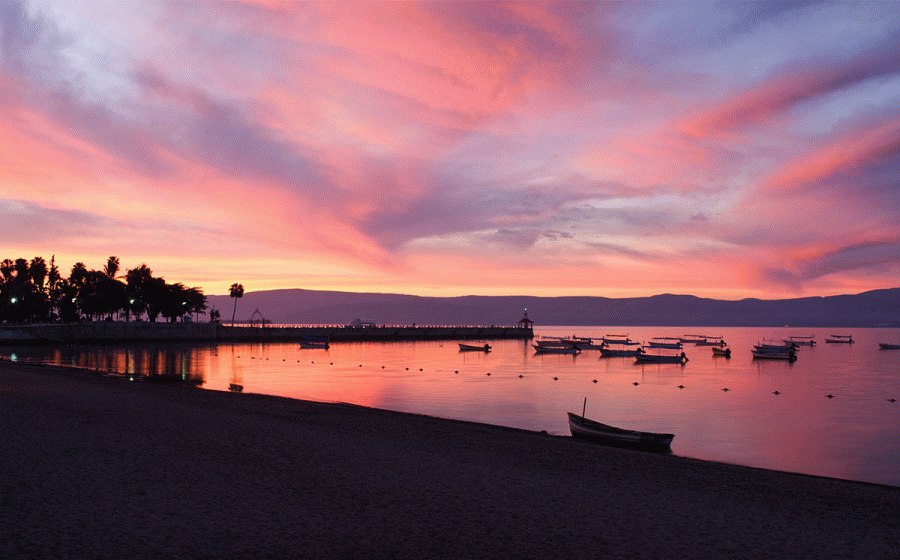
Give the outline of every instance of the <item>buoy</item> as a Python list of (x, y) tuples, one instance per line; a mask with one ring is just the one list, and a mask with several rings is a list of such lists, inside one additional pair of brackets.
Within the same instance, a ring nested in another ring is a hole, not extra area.
[(558, 377), (553, 377), (553, 380), (558, 380)]
[(382, 364), (381, 369), (385, 369), (385, 366), (383, 365)]
[(723, 392), (727, 392), (730, 390), (726, 387), (722, 389)]
[(487, 376), (491, 376), (491, 373), (489, 372), (486, 373)]
[(422, 371), (424, 370), (421, 368), (419, 368), (420, 373)]
[(890, 398), (888, 399), (887, 400), (887, 401), (892, 403), (897, 401), (896, 400), (895, 398)]
[(458, 370), (454, 370), (454, 373), (457, 374), (459, 373)]
[(830, 394), (826, 395), (826, 399), (827, 398), (831, 399), (834, 398), (834, 395)]
[(409, 369), (409, 367), (407, 367), (404, 369), (408, 371)]
[(333, 365), (333, 362), (330, 362), (329, 365)]
[(781, 394), (781, 392), (777, 390), (776, 390), (772, 392), (773, 395), (777, 395), (776, 396)]
[(592, 382), (596, 384), (598, 381), (597, 379), (593, 379), (593, 380)]
[(686, 387), (683, 385), (678, 385), (680, 386), (676, 386), (680, 389), (684, 389)]
[(633, 383), (634, 386), (638, 386), (639, 384), (640, 383), (636, 381), (634, 382)]
[(521, 374), (517, 377), (521, 378), (525, 377)]

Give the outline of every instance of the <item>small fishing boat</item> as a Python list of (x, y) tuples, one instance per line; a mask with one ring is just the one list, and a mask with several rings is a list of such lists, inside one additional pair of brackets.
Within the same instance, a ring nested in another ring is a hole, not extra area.
[(615, 357), (636, 357), (644, 352), (641, 347), (634, 349), (626, 349), (605, 347), (600, 349), (601, 356), (602, 358)]
[(324, 337), (305, 336), (299, 341), (299, 345), (301, 349), (329, 349), (329, 343), (328, 339)]
[(567, 411), (571, 435), (576, 438), (583, 439), (606, 445), (631, 448), (652, 451), (668, 451), (675, 434), (646, 432), (624, 429), (604, 424)]
[(815, 346), (816, 342), (814, 339), (814, 335), (806, 336), (798, 336), (790, 336), (786, 339), (784, 339), (784, 342), (789, 342), (799, 346)]
[(709, 336), (701, 340), (698, 339), (695, 343), (698, 346), (715, 346), (724, 347), (727, 345), (722, 336)]
[(683, 345), (678, 338), (664, 337), (655, 337), (649, 340), (645, 346), (651, 348), (674, 349), (682, 349)]
[(636, 363), (672, 363), (684, 365), (688, 361), (689, 361), (684, 352), (677, 354), (652, 354), (647, 352), (636, 355)]
[(581, 351), (574, 346), (571, 345), (565, 346), (543, 345), (533, 344), (532, 345), (536, 353), (543, 354), (577, 354)]
[(475, 344), (469, 343), (458, 343), (459, 351), (464, 352), (473, 351), (486, 352), (490, 352), (491, 348), (490, 344), (484, 343), (479, 343)]
[(796, 351), (798, 348), (797, 344), (789, 341), (767, 339), (763, 339), (761, 342), (757, 343), (756, 348), (767, 350), (781, 351), (784, 350)]
[(727, 358), (731, 358), (731, 349), (726, 347), (727, 348), (717, 347), (712, 347), (712, 352), (713, 356), (719, 356)]
[(707, 335), (697, 334), (686, 334), (678, 339), (681, 343), (686, 344), (696, 344), (699, 342), (705, 341), (708, 337)]
[(589, 350), (599, 350), (603, 348), (605, 343), (601, 342), (599, 344), (595, 342), (592, 338), (582, 337), (573, 336), (571, 340), (575, 347), (582, 351)]
[(787, 350), (769, 349), (754, 347), (752, 354), (754, 359), (765, 359), (795, 361), (797, 358), (796, 353), (792, 350)]
[(877, 343), (879, 344), (879, 349), (882, 350), (900, 350), (900, 344), (881, 343)]
[(854, 340), (852, 339), (852, 335), (837, 335), (833, 334), (825, 339), (826, 343), (836, 343), (853, 344)]
[(614, 344), (630, 346), (637, 346), (641, 343), (630, 339), (627, 335), (610, 334), (606, 334), (602, 339), (603, 342), (608, 345), (610, 344)]

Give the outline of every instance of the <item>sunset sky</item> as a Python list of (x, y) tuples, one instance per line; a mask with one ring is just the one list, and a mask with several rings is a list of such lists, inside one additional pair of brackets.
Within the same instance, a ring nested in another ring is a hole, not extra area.
[(900, 2), (809, 3), (347, 2), (85, 0), (76, 2), (0, 0), (0, 258), (55, 256), (65, 274), (76, 260), (98, 269), (114, 254), (126, 269), (146, 262), (157, 275), (217, 294), (238, 281), (249, 291), (293, 287), (438, 295), (592, 295), (617, 297), (680, 293), (728, 299), (832, 295), (900, 285)]

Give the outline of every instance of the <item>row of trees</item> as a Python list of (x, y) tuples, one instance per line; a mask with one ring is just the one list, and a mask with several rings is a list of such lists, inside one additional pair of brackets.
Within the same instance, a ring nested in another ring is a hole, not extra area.
[(40, 256), (29, 261), (23, 258), (0, 261), (0, 322), (10, 323), (97, 320), (120, 318), (127, 320), (142, 318), (155, 322), (160, 316), (172, 322), (189, 315), (203, 313), (207, 308), (206, 297), (199, 288), (189, 288), (180, 283), (169, 284), (161, 277), (154, 277), (151, 269), (144, 264), (121, 273), (119, 257), (111, 256), (101, 270), (89, 270), (84, 263), (78, 262), (72, 268), (67, 278), (62, 276), (52, 256), (49, 264)]

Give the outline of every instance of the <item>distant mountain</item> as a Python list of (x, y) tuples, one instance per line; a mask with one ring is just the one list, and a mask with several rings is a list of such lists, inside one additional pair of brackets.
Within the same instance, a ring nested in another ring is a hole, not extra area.
[[(238, 303), (237, 320), (248, 320), (255, 310), (272, 323), (346, 324), (355, 318), (369, 319), (379, 324), (464, 325), (512, 325), (521, 318), (523, 309), (527, 308), (529, 317), (539, 325), (708, 326), (885, 327), (900, 327), (900, 287), (850, 295), (774, 300), (747, 299), (732, 301), (710, 299), (687, 295), (665, 294), (641, 298), (494, 296), (430, 297), (395, 294), (363, 293), (286, 289), (245, 293)], [(209, 296), (209, 305), (220, 310), (223, 318), (229, 321), (234, 302), (229, 296)]]

